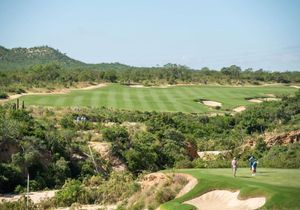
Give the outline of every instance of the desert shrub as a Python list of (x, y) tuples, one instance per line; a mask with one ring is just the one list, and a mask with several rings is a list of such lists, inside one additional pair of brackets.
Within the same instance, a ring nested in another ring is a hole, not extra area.
[(74, 120), (72, 115), (65, 115), (60, 121), (60, 125), (64, 128), (74, 128), (75, 126)]
[(30, 198), (28, 204), (28, 209), (27, 206), (27, 200), (25, 196), (23, 196), (17, 201), (11, 202), (7, 202), (5, 201), (0, 203), (0, 209), (3, 210), (22, 210), (26, 209), (31, 210), (37, 210), (38, 208), (32, 201)]
[(175, 198), (176, 194), (177, 193), (170, 188), (168, 187), (166, 188), (161, 189), (156, 193), (155, 197), (155, 200), (159, 203), (164, 203), (171, 200)]
[(193, 162), (187, 159), (182, 159), (184, 160), (177, 161), (175, 164), (175, 168), (180, 168), (178, 169), (183, 168), (192, 168), (194, 167)]
[(81, 195), (84, 193), (84, 189), (81, 185), (81, 182), (78, 180), (70, 180), (70, 179), (66, 181), (61, 190), (58, 191), (55, 195), (55, 202), (57, 206), (63, 206), (61, 207), (67, 206), (71, 206), (73, 202), (74, 203), (78, 201), (76, 200), (79, 200)]
[(273, 146), (268, 152), (267, 151), (261, 159), (259, 159), (259, 165), (263, 167), (282, 168), (300, 168), (300, 144), (298, 143), (293, 143), (295, 144), (283, 145), (277, 145)]

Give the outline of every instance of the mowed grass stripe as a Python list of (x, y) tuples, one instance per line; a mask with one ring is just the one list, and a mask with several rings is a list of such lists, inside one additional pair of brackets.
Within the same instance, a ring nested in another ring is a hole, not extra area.
[[(179, 88), (171, 88), (174, 89), (170, 92), (172, 93), (171, 96), (174, 100), (174, 104), (178, 106), (176, 106), (177, 111), (188, 112), (192, 112), (195, 110), (191, 109), (191, 106), (184, 103), (184, 101), (188, 101), (189, 102), (186, 97), (188, 96), (184, 95), (181, 89), (181, 87)], [(190, 104), (192, 103), (187, 103)]]
[(124, 96), (124, 89), (126, 88), (122, 88), (116, 87), (115, 92), (116, 90), (115, 97), (116, 103), (116, 107), (118, 107), (122, 109), (124, 109), (126, 106), (126, 102)]
[(101, 96), (101, 92), (100, 91), (96, 89), (97, 90), (92, 91), (89, 99), (90, 106), (95, 107), (97, 107), (100, 103)]
[(267, 94), (281, 95), (286, 93), (291, 94), (298, 89), (283, 86), (275, 87), (245, 87), (211, 86), (182, 86), (166, 88), (133, 88), (116, 84), (111, 84), (106, 87), (93, 90), (77, 90), (67, 94), (53, 95), (35, 95), (23, 96), (21, 100), (25, 100), (25, 104), (30, 105), (63, 106), (92, 106), (99, 107), (103, 106), (123, 109), (140, 110), (170, 111), (193, 112), (203, 113), (208, 112), (217, 112), (217, 111), (206, 106), (197, 103), (192, 100), (202, 98), (222, 103), (222, 108), (220, 111), (228, 110), (241, 105), (250, 105), (254, 104), (244, 99), (247, 97), (264, 96)]
[(134, 89), (130, 91), (130, 99), (132, 102), (132, 107), (137, 110), (139, 110), (142, 106), (141, 102), (138, 97), (138, 93), (139, 95), (140, 93), (138, 90), (138, 88), (134, 88)]
[(127, 88), (123, 88), (122, 96), (124, 103), (124, 108), (129, 109), (131, 109), (133, 106), (133, 102), (131, 98), (132, 98), (131, 93), (132, 95), (132, 91)]
[(145, 90), (147, 89), (141, 88), (135, 88), (137, 91), (137, 96), (138, 100), (141, 105), (140, 109), (137, 110), (149, 111), (150, 109), (149, 105), (146, 100), (146, 96), (145, 98), (146, 93)]
[(55, 101), (53, 102), (55, 106), (65, 106), (67, 103), (66, 104), (67, 100), (67, 95), (63, 95), (59, 98), (57, 99), (59, 100), (56, 99), (57, 97), (54, 97), (54, 99), (55, 99), (57, 100), (53, 100)]
[(160, 110), (168, 111), (168, 107), (166, 105), (165, 101), (162, 101), (161, 98), (161, 91), (158, 89), (153, 89), (153, 91), (149, 91), (153, 94), (152, 95), (153, 100), (155, 100), (157, 107), (155, 110), (155, 111)]
[(158, 92), (157, 90), (153, 90), (149, 89), (147, 90), (148, 94), (149, 101), (148, 103), (151, 109), (151, 111), (160, 110), (161, 110), (162, 107), (161, 107), (158, 102), (158, 98), (157, 94)]
[(200, 104), (194, 101), (194, 98), (192, 94), (191, 93), (191, 89), (189, 92), (185, 87), (181, 87), (183, 88), (178, 89), (178, 93), (180, 97), (180, 103), (186, 108), (186, 112), (197, 112), (201, 109), (205, 109), (202, 104)]
[(167, 89), (162, 89), (160, 90), (161, 94), (161, 98), (163, 101), (163, 102), (168, 109), (168, 111), (177, 111), (177, 107), (174, 104), (174, 98), (172, 98), (172, 97), (169, 90), (166, 88)]

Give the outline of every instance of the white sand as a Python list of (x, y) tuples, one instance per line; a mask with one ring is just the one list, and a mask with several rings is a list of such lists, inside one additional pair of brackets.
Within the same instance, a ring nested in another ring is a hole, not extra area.
[(226, 153), (230, 152), (230, 150), (224, 150), (220, 151), (200, 151), (196, 153), (200, 156), (199, 157), (203, 159), (204, 158), (207, 156), (215, 156), (221, 154), (228, 154)]
[(204, 103), (202, 104), (213, 107), (219, 107), (217, 106), (221, 107), (223, 105), (219, 102), (211, 101), (206, 100), (201, 102)]
[(241, 112), (246, 110), (246, 107), (244, 106), (240, 106), (235, 108), (232, 110), (235, 112)]
[(235, 192), (231, 192), (226, 190), (215, 190), (210, 192), (209, 192), (191, 200), (184, 202), (185, 203), (190, 204), (194, 206), (199, 210), (250, 210), (257, 209), (261, 207), (265, 204), (266, 200), (265, 197), (261, 197), (251, 198), (243, 200), (239, 200), (238, 197), (239, 191)]
[[(35, 203), (38, 203), (45, 199), (51, 198), (54, 197), (56, 191), (58, 190), (49, 190), (51, 191), (46, 191), (30, 192), (29, 195), (30, 199)], [(8, 201), (11, 202), (16, 201), (22, 197), (22, 195), (2, 195), (4, 196), (0, 196), (0, 202), (4, 201)]]
[(143, 85), (128, 85), (129, 87), (136, 88), (147, 88)]
[(263, 98), (263, 101), (279, 101), (282, 99), (278, 98), (271, 97), (269, 98)]
[(260, 103), (264, 101), (257, 99), (251, 99), (247, 101), (257, 103)]

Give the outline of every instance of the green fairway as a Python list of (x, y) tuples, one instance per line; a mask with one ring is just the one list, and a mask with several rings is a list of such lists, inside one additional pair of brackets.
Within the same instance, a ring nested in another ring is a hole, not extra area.
[(174, 86), (166, 88), (150, 87), (152, 88), (137, 88), (119, 85), (117, 84), (110, 84), (109, 86), (91, 90), (74, 90), (67, 94), (45, 95), (33, 95), (23, 96), (22, 98), (28, 106), (29, 105), (62, 106), (81, 106), (102, 107), (102, 106), (122, 109), (148, 111), (181, 112), (195, 112), (199, 113), (210, 112), (216, 112), (217, 110), (196, 102), (193, 100), (198, 99), (205, 99), (215, 101), (222, 103), (222, 107), (220, 111), (228, 111), (236, 107), (243, 105), (254, 104), (244, 99), (248, 97), (257, 97), (268, 96), (265, 94), (276, 94), (274, 95), (291, 94), (297, 90), (294, 88), (282, 86), (268, 86), (246, 87), (212, 86)]
[(193, 209), (193, 206), (182, 203), (196, 197), (209, 191), (217, 189), (240, 190), (240, 197), (242, 198), (263, 196), (267, 199), (265, 204), (262, 209), (300, 209), (300, 169), (259, 169), (256, 176), (252, 177), (248, 168), (238, 169), (238, 170), (236, 179), (232, 177), (231, 169), (189, 169), (170, 171), (166, 172), (173, 172), (186, 173), (191, 175), (198, 179), (198, 183), (194, 189), (180, 198), (173, 200), (161, 205), (161, 210), (169, 210), (174, 209), (183, 210)]

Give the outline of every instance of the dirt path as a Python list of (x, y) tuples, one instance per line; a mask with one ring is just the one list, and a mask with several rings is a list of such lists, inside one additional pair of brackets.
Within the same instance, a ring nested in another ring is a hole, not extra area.
[[(46, 191), (30, 192), (29, 195), (30, 199), (35, 203), (40, 203), (42, 200), (54, 197), (56, 191), (58, 190), (48, 190), (50, 191)], [(6, 201), (11, 202), (16, 201), (22, 197), (24, 195), (1, 195), (0, 198), (0, 202)]]
[(226, 190), (216, 190), (209, 192), (191, 200), (184, 202), (184, 203), (193, 205), (194, 206), (199, 210), (205, 210), (209, 209), (212, 210), (242, 210), (240, 209), (247, 210), (252, 210), (257, 209), (263, 206), (264, 205), (266, 201), (265, 197), (261, 197), (251, 198), (243, 200), (238, 200), (239, 191), (235, 192), (231, 192)]
[(107, 84), (103, 83), (104, 84), (99, 84), (85, 87), (77, 88), (64, 89), (51, 91), (52, 92), (30, 92), (19, 94), (10, 95), (9, 98), (0, 100), (0, 104), (2, 102), (7, 102), (7, 101), (19, 98), (23, 96), (30, 95), (44, 95), (61, 94), (66, 94), (72, 92), (70, 91), (79, 90), (90, 90), (99, 88), (107, 86)]

